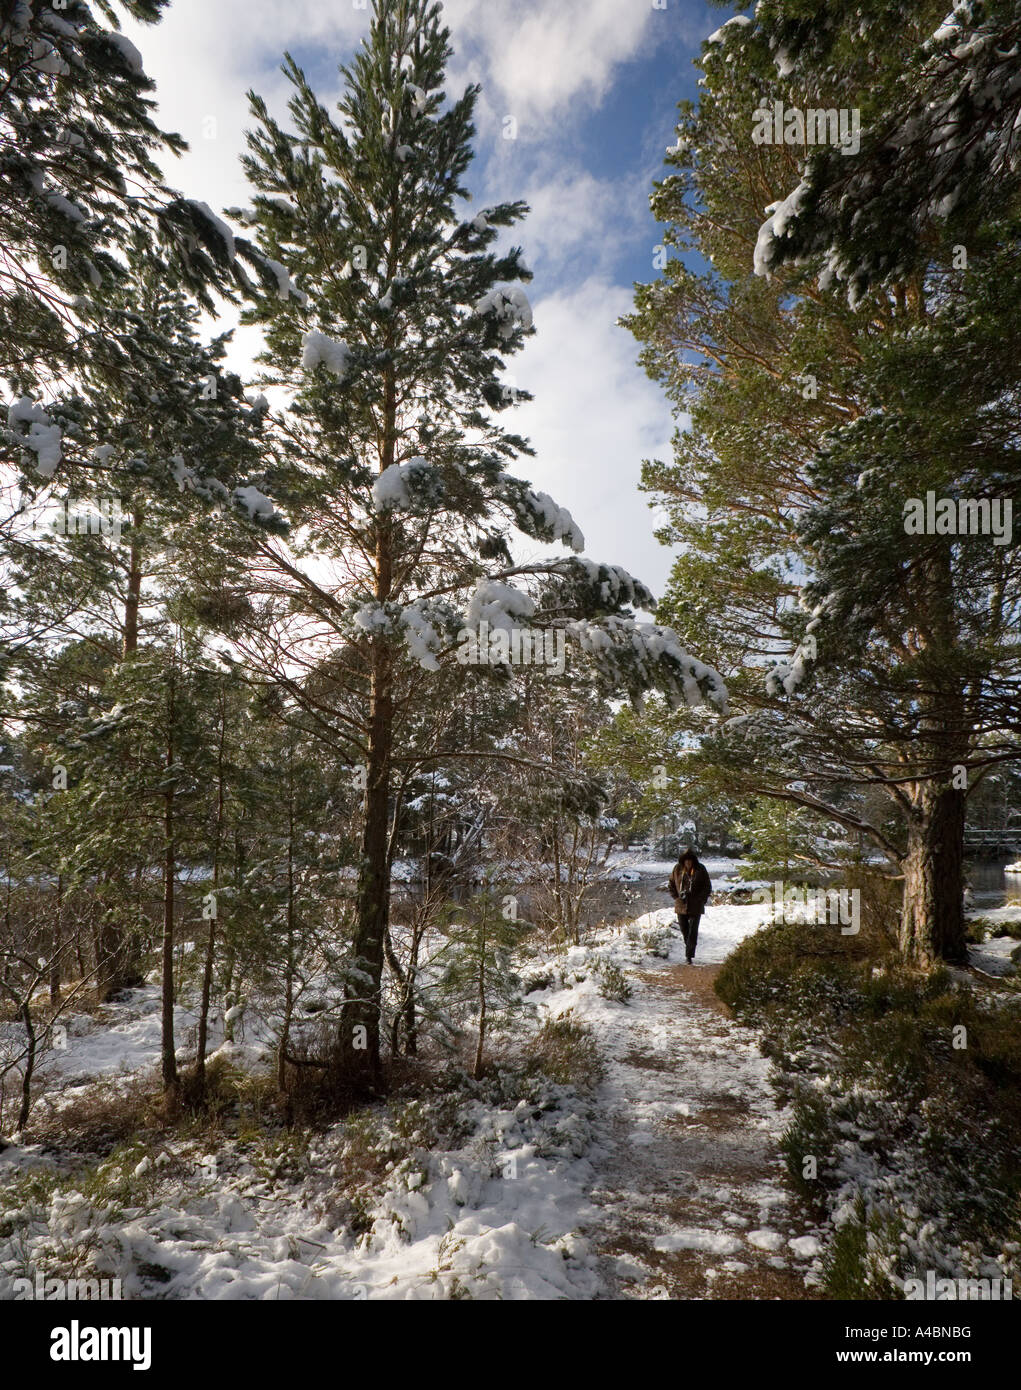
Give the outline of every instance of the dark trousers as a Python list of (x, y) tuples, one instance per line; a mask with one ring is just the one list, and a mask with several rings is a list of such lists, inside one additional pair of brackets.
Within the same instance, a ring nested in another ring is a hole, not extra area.
[(687, 961), (691, 961), (694, 957), (698, 938), (698, 930), (701, 914), (678, 914), (678, 920), (685, 944)]

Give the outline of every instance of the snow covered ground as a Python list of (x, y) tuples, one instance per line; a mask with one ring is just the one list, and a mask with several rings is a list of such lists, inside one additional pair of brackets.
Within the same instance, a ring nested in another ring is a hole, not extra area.
[[(669, 955), (645, 960), (627, 1007), (609, 1002), (590, 992), (583, 1010), (567, 995), (547, 1000), (549, 1008), (568, 1007), (596, 1028), (610, 1063), (601, 1096), (592, 1198), (599, 1208), (592, 1231), (613, 1296), (630, 1298), (803, 1297), (821, 1241), (790, 1212), (776, 1143), (785, 1125), (771, 1097), (768, 1061), (760, 1054), (757, 1033), (732, 1022), (712, 995), (706, 968), (719, 963), (764, 919), (762, 906), (711, 906), (701, 922), (697, 967), (683, 965), (684, 945), (677, 933), (668, 935)], [(643, 932), (665, 931), (673, 921), (670, 909), (640, 917), (634, 927)]]
[[(561, 958), (553, 985), (530, 997), (547, 1016), (571, 1015), (593, 1028), (608, 1064), (606, 1079), (594, 1099), (550, 1083), (524, 1102), (466, 1101), (462, 1146), (440, 1153), (413, 1133), (395, 1161), (382, 1162), (370, 1209), (356, 1228), (337, 1212), (338, 1173), (349, 1172), (350, 1146), (338, 1130), (314, 1137), (308, 1150), (270, 1163), (249, 1144), (230, 1138), (214, 1154), (202, 1143), (175, 1138), (159, 1150), (120, 1156), (121, 1171), (104, 1177), (131, 1195), (111, 1202), (60, 1185), (54, 1195), (7, 1206), (0, 1247), (0, 1297), (9, 1296), (11, 1279), (64, 1268), (75, 1251), (98, 1275), (121, 1278), (124, 1297), (342, 1299), (663, 1297), (679, 1287), (675, 1263), (697, 1259), (702, 1290), (761, 1269), (801, 1273), (817, 1250), (813, 1234), (789, 1227), (774, 1144), (780, 1128), (755, 1035), (675, 986), (680, 940), (667, 908), (620, 930), (607, 929)], [(96, 1031), (77, 1020), (55, 1064), (70, 1085), (156, 1065), (159, 1015), (154, 990), (139, 990), (117, 1007), (122, 1016)], [(718, 963), (762, 920), (759, 906), (711, 906), (703, 921), (700, 960)], [(0, 1180), (52, 1166), (48, 1155), (12, 1144), (0, 1154)], [(608, 962), (628, 972), (633, 996), (624, 1004), (601, 994)], [(383, 1156), (394, 1121), (381, 1108), (369, 1148)]]
[[(1021, 940), (1006, 933), (1008, 928), (1021, 922), (1021, 906), (1009, 904), (993, 909), (976, 909), (966, 914), (970, 921), (981, 923), (986, 930), (986, 938), (981, 945), (969, 945), (969, 961), (972, 966), (990, 976), (1004, 976), (1013, 974), (1021, 957)], [(1015, 959), (1014, 952), (1020, 953)]]

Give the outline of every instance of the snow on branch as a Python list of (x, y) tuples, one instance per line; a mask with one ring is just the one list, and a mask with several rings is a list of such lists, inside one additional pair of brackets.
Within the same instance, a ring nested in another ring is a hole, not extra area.
[(596, 622), (584, 619), (567, 624), (566, 632), (593, 661), (601, 676), (616, 690), (626, 691), (636, 698), (653, 689), (659, 689), (673, 708), (711, 704), (726, 713), (728, 701), (728, 689), (720, 674), (684, 650), (676, 633), (671, 629), (622, 617), (611, 616)]
[(63, 432), (59, 425), (55, 424), (42, 405), (33, 403), (29, 397), (23, 396), (9, 407), (7, 414), (10, 439), (36, 455), (36, 469), (44, 478), (51, 479), (61, 461)]
[(311, 330), (302, 337), (302, 366), (309, 370), (313, 370), (320, 365), (325, 367), (342, 382), (348, 373), (352, 356), (352, 352), (347, 343), (333, 339), (318, 330)]
[(376, 479), (372, 488), (373, 508), (378, 512), (393, 510), (422, 512), (434, 509), (443, 503), (445, 492), (442, 475), (423, 457), (417, 456), (404, 463), (389, 465)]
[(184, 201), (191, 211), (196, 222), (201, 225), (206, 234), (207, 244), (211, 239), (219, 242), (227, 259), (234, 264), (237, 255), (234, 236), (229, 226), (213, 212), (207, 204), (198, 200), (188, 199)]
[(584, 549), (585, 539), (568, 509), (559, 506), (547, 493), (532, 491), (525, 482), (503, 472), (497, 480), (496, 497), (513, 511), (516, 523), (520, 530), (531, 538), (551, 542), (560, 541), (578, 553)]
[(171, 459), (171, 471), (180, 491), (188, 491), (222, 508), (228, 506), (247, 516), (248, 520), (264, 525), (271, 524), (277, 529), (286, 524), (286, 519), (276, 509), (272, 501), (258, 488), (253, 485), (236, 486), (231, 492), (216, 476), (203, 476), (189, 466), (180, 454)]
[(466, 618), (468, 627), (476, 628), (484, 619), (492, 630), (512, 631), (519, 619), (530, 619), (536, 611), (535, 602), (527, 593), (501, 581), (485, 580), (478, 584), (469, 603)]
[(768, 278), (778, 259), (777, 243), (787, 236), (789, 225), (797, 216), (810, 189), (809, 183), (804, 178), (795, 189), (785, 199), (772, 203), (766, 210), (768, 215), (758, 231), (753, 261), (755, 275)]
[(524, 291), (518, 285), (502, 289), (494, 289), (487, 293), (476, 306), (476, 312), (483, 317), (491, 315), (495, 319), (500, 337), (508, 341), (518, 330), (530, 330), (533, 325), (533, 315), (530, 303)]
[(307, 307), (309, 303), (308, 296), (296, 286), (286, 266), (277, 261), (265, 256), (258, 255), (257, 259), (268, 273), (276, 282), (278, 299), (284, 302), (293, 297), (302, 308)]
[(650, 610), (655, 609), (656, 601), (654, 595), (645, 585), (620, 566), (598, 562), (582, 557), (573, 556), (566, 559), (552, 562), (547, 566), (547, 572), (570, 584), (572, 591), (571, 599), (578, 607), (588, 610), (607, 608), (635, 607)]

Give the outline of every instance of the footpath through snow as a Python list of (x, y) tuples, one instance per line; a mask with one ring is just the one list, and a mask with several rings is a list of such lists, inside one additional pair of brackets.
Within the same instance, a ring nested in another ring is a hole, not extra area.
[[(671, 936), (670, 956), (639, 972), (630, 1003), (603, 1020), (586, 1015), (598, 1031), (609, 1064), (601, 1098), (606, 1118), (600, 1134), (592, 1199), (601, 1208), (594, 1232), (613, 1296), (632, 1298), (806, 1298), (805, 1276), (822, 1246), (799, 1222), (783, 1184), (778, 1140), (785, 1125), (773, 1102), (768, 1080), (769, 1063), (759, 1052), (757, 1033), (733, 1023), (711, 987), (721, 961), (762, 918), (759, 907), (711, 907), (702, 921), (697, 966), (686, 966), (681, 938)], [(637, 927), (669, 924), (673, 915), (668, 909), (639, 920)]]
[[(607, 927), (547, 966), (529, 997), (543, 1016), (571, 1015), (593, 1029), (608, 1067), (595, 1101), (550, 1083), (528, 1100), (466, 1099), (460, 1148), (443, 1150), (415, 1132), (398, 1161), (377, 1163), (382, 1182), (355, 1224), (349, 1220), (343, 1127), (314, 1137), (300, 1161), (270, 1165), (241, 1140), (225, 1138), (212, 1163), (202, 1144), (171, 1137), (150, 1155), (122, 1159), (129, 1197), (112, 1208), (76, 1190), (76, 1179), (68, 1173), (47, 1203), (7, 1209), (0, 1237), (0, 1298), (12, 1296), (12, 1280), (40, 1269), (55, 1273), (76, 1250), (95, 1273), (120, 1278), (126, 1298), (441, 1299), (759, 1298), (812, 1296), (803, 1279), (819, 1249), (814, 1234), (798, 1226), (782, 1186), (777, 1140), (784, 1125), (773, 1104), (756, 1033), (731, 1022), (711, 991), (712, 967), (761, 922), (761, 906), (712, 906), (703, 918), (698, 967), (688, 968), (670, 909), (648, 914), (620, 930)], [(107, 1086), (158, 1062), (158, 998), (153, 988), (136, 992), (97, 1029), (75, 1029), (58, 1061), (70, 1096), (92, 1077)], [(26, 1169), (60, 1169), (60, 1160), (34, 1146), (11, 1145), (0, 1153), (0, 1188)], [(603, 996), (614, 967), (625, 970), (633, 993), (626, 1004)], [(382, 1130), (396, 1123), (381, 1106)]]

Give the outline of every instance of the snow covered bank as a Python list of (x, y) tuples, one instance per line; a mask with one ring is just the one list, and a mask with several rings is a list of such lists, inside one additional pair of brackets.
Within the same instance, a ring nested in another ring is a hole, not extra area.
[[(691, 1104), (690, 1089), (675, 1081), (675, 1094), (630, 1095), (613, 1078), (613, 1053), (633, 1044), (635, 1031), (680, 1047), (689, 1044), (693, 1019), (677, 1020), (639, 980), (627, 1005), (605, 996), (611, 968), (630, 974), (670, 959), (672, 913), (667, 909), (644, 916), (627, 929), (596, 932), (588, 944), (548, 962), (557, 980), (531, 996), (543, 1018), (570, 1017), (588, 1024), (611, 1059), (611, 1077), (596, 1099), (538, 1077), (525, 1097), (513, 1092), (521, 1077), (497, 1078), (461, 1095), (457, 1142), (437, 1140), (436, 1100), (376, 1112), (308, 1140), (227, 1138), (213, 1154), (202, 1143), (173, 1137), (151, 1151), (137, 1144), (72, 1182), (40, 1151), (13, 1145), (0, 1153), (0, 1185), (7, 1189), (0, 1247), (0, 1298), (10, 1296), (13, 1278), (60, 1273), (71, 1262), (121, 1280), (125, 1297), (334, 1299), (391, 1298), (590, 1299), (609, 1289), (607, 1261), (597, 1248), (602, 1213), (591, 1197), (606, 1136), (592, 1144), (605, 1106), (633, 1108), (629, 1124), (641, 1135)], [(69, 1081), (133, 1074), (154, 1064), (158, 1053), (158, 1016), (152, 991), (134, 991), (101, 1030), (90, 1031), (87, 1019), (73, 1030), (59, 1065)], [(742, 1083), (756, 1105), (767, 1105), (764, 1067), (751, 1034), (739, 1041), (736, 1028), (702, 1080), (733, 1082), (733, 1057), (740, 1051)], [(711, 908), (704, 919), (704, 959), (720, 960), (759, 922), (760, 908)], [(31, 1190), (15, 1179), (34, 1176)]]

